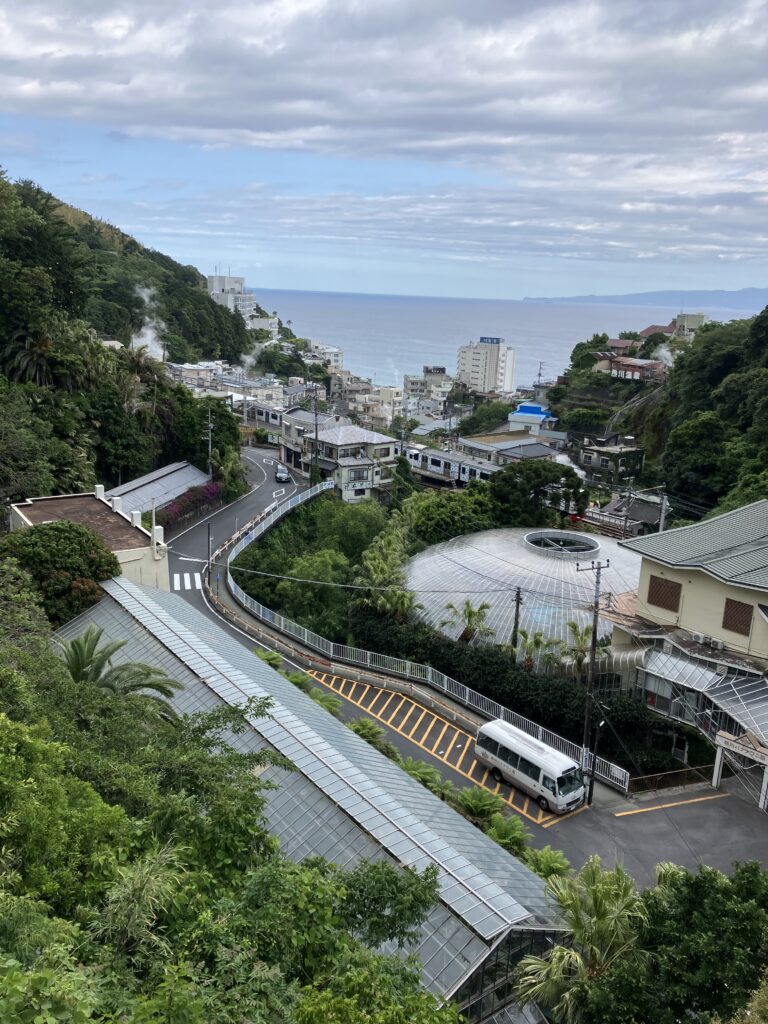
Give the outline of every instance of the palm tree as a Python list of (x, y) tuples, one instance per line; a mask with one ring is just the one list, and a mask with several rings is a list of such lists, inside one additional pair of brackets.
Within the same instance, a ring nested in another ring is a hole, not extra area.
[[(584, 667), (590, 655), (592, 634), (592, 625), (587, 625), (581, 628), (576, 621), (568, 621), (567, 626), (570, 636), (568, 641), (559, 641), (561, 656), (567, 656), (573, 663), (574, 673), (578, 682), (583, 680)], [(607, 651), (598, 645), (596, 652), (596, 659), (607, 657)]]
[(146, 664), (134, 662), (112, 665), (112, 657), (127, 644), (125, 640), (110, 642), (98, 650), (103, 632), (101, 628), (90, 626), (80, 636), (61, 644), (62, 655), (73, 682), (95, 686), (107, 693), (118, 697), (138, 693), (159, 705), (162, 717), (169, 721), (175, 721), (177, 716), (171, 705), (167, 703), (182, 687), (160, 670)]
[(561, 641), (553, 640), (545, 640), (543, 631), (537, 631), (531, 635), (523, 628), (519, 628), (518, 633), (518, 644), (510, 647), (514, 662), (520, 661), (521, 667), (527, 671), (533, 671), (538, 660), (543, 655), (543, 660), (548, 661), (554, 657), (552, 649), (560, 646)]
[(142, 345), (126, 347), (120, 353), (129, 373), (137, 377), (144, 383), (159, 380), (162, 376), (163, 372), (161, 363), (151, 355), (148, 345)]
[(309, 696), (320, 706), (336, 718), (341, 718), (341, 710), (343, 705), (343, 701), (332, 693), (316, 687), (309, 690)]
[(528, 866), (537, 874), (545, 879), (555, 876), (566, 876), (570, 874), (571, 868), (570, 863), (562, 852), (554, 849), (549, 844), (539, 849), (531, 847), (525, 851), (524, 859)]
[(433, 785), (427, 785), (431, 792), (444, 802), (454, 805), (456, 794), (455, 787), (452, 781), (448, 779), (444, 779), (440, 778), (440, 782)]
[(490, 825), (486, 830), (487, 835), (506, 850), (516, 856), (522, 856), (526, 850), (530, 841), (530, 833), (520, 817), (516, 815), (506, 816), (499, 812), (495, 812), (490, 819)]
[(553, 1020), (560, 1024), (579, 1024), (581, 1016), (576, 996), (579, 989), (601, 977), (618, 961), (626, 964), (645, 955), (638, 945), (639, 935), (647, 921), (646, 907), (632, 879), (620, 865), (605, 871), (598, 856), (592, 856), (574, 877), (553, 876), (548, 879), (546, 887), (569, 928), (571, 941), (568, 946), (555, 945), (547, 956), (527, 955), (520, 962), (516, 984), (516, 996), (523, 1003), (535, 1001), (551, 1011)]
[(504, 805), (499, 796), (477, 786), (472, 786), (459, 791), (456, 797), (455, 807), (471, 821), (480, 827), (484, 827), (491, 822), (494, 814), (500, 813)]
[(11, 345), (4, 359), (4, 368), (9, 378), (15, 381), (33, 383), (40, 387), (52, 385), (53, 379), (50, 363), (54, 343), (48, 332), (22, 329), (15, 332), (11, 340)]
[(240, 495), (247, 487), (247, 474), (239, 450), (231, 449), (223, 453), (214, 448), (211, 454), (211, 463), (214, 479), (220, 482), (222, 486), (222, 496), (226, 502)]
[(484, 602), (475, 607), (470, 599), (466, 599), (461, 609), (450, 603), (445, 605), (446, 610), (451, 613), (449, 617), (440, 622), (440, 626), (460, 624), (463, 628), (457, 639), (461, 642), (467, 643), (476, 638), (490, 637), (495, 635), (495, 630), (485, 624), (487, 613), (491, 608), (490, 603)]

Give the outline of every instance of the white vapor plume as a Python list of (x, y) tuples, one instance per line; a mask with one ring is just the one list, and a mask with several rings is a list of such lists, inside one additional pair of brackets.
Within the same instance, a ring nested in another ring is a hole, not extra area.
[(166, 332), (166, 326), (162, 320), (152, 314), (152, 309), (155, 299), (155, 289), (137, 286), (136, 293), (143, 301), (147, 311), (145, 315), (143, 324), (140, 330), (132, 335), (130, 346), (135, 349), (145, 345), (151, 357), (160, 361), (165, 361), (165, 348), (161, 336)]

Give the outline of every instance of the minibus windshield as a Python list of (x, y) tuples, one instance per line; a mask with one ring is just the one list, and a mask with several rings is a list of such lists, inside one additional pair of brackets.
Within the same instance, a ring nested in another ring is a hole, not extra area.
[(575, 791), (583, 786), (583, 776), (580, 768), (576, 768), (557, 778), (557, 788), (559, 794), (565, 796)]

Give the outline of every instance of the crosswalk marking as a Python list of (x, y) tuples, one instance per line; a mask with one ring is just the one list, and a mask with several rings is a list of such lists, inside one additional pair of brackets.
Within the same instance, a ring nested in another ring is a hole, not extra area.
[(202, 579), (200, 573), (173, 573), (173, 591), (196, 589), (202, 590)]

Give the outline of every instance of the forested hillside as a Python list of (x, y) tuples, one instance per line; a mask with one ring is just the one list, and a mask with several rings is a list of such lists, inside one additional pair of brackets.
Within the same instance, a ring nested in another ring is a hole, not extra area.
[[(195, 400), (187, 390), (168, 381), (161, 366), (142, 345), (117, 351), (103, 347), (97, 332), (128, 341), (148, 316), (162, 318), (170, 331), (164, 336), (169, 352), (175, 345), (181, 354), (223, 355), (236, 360), (248, 345), (243, 319), (210, 301), (198, 273), (146, 249), (122, 233), (70, 209), (30, 183), (13, 184), (0, 174), (0, 506), (34, 494), (66, 493), (91, 488), (97, 480), (109, 486), (133, 478), (170, 461), (188, 459), (204, 469), (207, 462), (207, 443), (203, 440), (209, 404)], [(217, 464), (225, 466), (227, 453), (240, 445), (237, 423), (222, 402), (211, 404)], [(143, 295), (151, 296), (149, 311)]]

